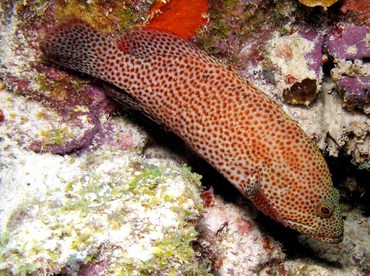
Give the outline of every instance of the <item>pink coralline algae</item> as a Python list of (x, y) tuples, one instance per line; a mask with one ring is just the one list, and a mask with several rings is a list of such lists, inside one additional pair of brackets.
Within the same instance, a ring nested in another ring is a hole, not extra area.
[(363, 109), (370, 105), (370, 76), (362, 76), (357, 78), (351, 77), (344, 77), (338, 81), (338, 85), (343, 95), (346, 106), (350, 108), (352, 106), (361, 109)]
[(321, 72), (321, 61), (323, 42), (323, 38), (322, 34), (318, 31), (314, 29), (307, 26), (301, 26), (298, 30), (299, 35), (300, 35), (305, 39), (314, 43), (312, 49), (305, 56), (307, 64), (309, 69), (314, 71), (316, 76), (320, 76)]
[(348, 23), (339, 23), (332, 28), (326, 39), (326, 45), (328, 52), (333, 58), (336, 67), (332, 71), (332, 75), (333, 79), (337, 84), (340, 92), (343, 96), (344, 103), (347, 109), (354, 110), (352, 109), (362, 110), (366, 113), (370, 113), (370, 79), (367, 60), (370, 56), (370, 27), (356, 25)]
[[(103, 89), (88, 79), (75, 76), (69, 73), (63, 72), (55, 67), (51, 67), (42, 60), (38, 45), (40, 36), (56, 19), (55, 11), (57, 3), (51, 2), (42, 6), (44, 18), (34, 11), (42, 8), (31, 1), (24, 5), (17, 5), (11, 6), (9, 1), (0, 7), (0, 36), (1, 42), (0, 57), (1, 63), (0, 68), (1, 86), (14, 92), (14, 96), (25, 97), (29, 101), (40, 103), (43, 110), (27, 121), (37, 121), (32, 125), (46, 125), (39, 133), (33, 133), (20, 125), (11, 118), (3, 123), (18, 126), (19, 136), (28, 137), (19, 141), (21, 145), (35, 152), (47, 152), (62, 154), (80, 151), (88, 148), (93, 142), (103, 144), (104, 133), (109, 132), (102, 124), (102, 118), (108, 118), (115, 109), (115, 105), (106, 97)], [(17, 15), (19, 20), (24, 20), (22, 24), (7, 19)]]
[[(53, 102), (53, 105), (57, 104), (61, 104), (57, 109), (62, 118), (64, 118), (65, 123), (72, 127), (76, 132), (81, 131), (82, 135), (77, 135), (69, 139), (63, 139), (57, 142), (53, 141), (45, 144), (42, 140), (35, 139), (31, 144), (30, 149), (36, 152), (45, 151), (59, 154), (63, 154), (87, 148), (92, 142), (95, 136), (102, 130), (99, 118), (99, 114), (103, 114), (112, 110), (112, 106), (109, 106), (109, 102), (106, 98), (103, 91), (99, 88), (92, 85), (85, 85), (80, 97), (86, 100), (85, 104), (87, 104), (83, 110), (77, 111), (78, 107), (77, 105), (68, 106), (68, 100), (64, 100), (57, 102)], [(85, 121), (85, 117), (89, 123), (89, 124), (84, 123)]]
[(333, 56), (336, 59), (361, 59), (365, 57), (370, 57), (370, 40), (369, 42), (370, 31), (369, 27), (363, 26), (358, 26), (353, 24), (347, 23), (339, 23), (335, 26), (334, 26), (328, 35), (326, 40), (326, 44), (329, 54)]

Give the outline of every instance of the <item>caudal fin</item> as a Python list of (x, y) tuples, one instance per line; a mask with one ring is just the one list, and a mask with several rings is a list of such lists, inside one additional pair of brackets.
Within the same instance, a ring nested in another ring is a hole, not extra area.
[(67, 68), (85, 73), (97, 77), (101, 77), (99, 70), (103, 67), (105, 62), (104, 57), (109, 45), (108, 39), (84, 21), (75, 18), (71, 18), (64, 21), (56, 27), (49, 31), (40, 43), (40, 48), (47, 60), (54, 62)]

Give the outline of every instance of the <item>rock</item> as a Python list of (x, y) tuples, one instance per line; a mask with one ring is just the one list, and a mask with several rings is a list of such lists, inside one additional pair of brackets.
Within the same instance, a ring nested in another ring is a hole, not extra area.
[(340, 79), (337, 83), (341, 93), (343, 94), (343, 98), (346, 105), (350, 110), (357, 109), (364, 110), (365, 113), (368, 114), (370, 113), (370, 76), (362, 76), (357, 78), (353, 77), (344, 77)]
[[(53, 274), (63, 273), (74, 274), (80, 270), (87, 271), (100, 271), (105, 275), (130, 274), (173, 273), (181, 270), (184, 274), (208, 270), (197, 257), (191, 245), (197, 238), (195, 227), (199, 222), (202, 203), (200, 196), (200, 177), (184, 166), (179, 166), (169, 159), (149, 158), (144, 159), (141, 155), (147, 136), (126, 118), (112, 117), (101, 121), (100, 135), (95, 136), (92, 146), (82, 152), (62, 156), (49, 153), (36, 153), (19, 144), (20, 132), (7, 120), (0, 125), (0, 203), (2, 207), (0, 223), (0, 271), (6, 271), (15, 275), (48, 273)], [(33, 110), (42, 108), (39, 102), (24, 101), (24, 98), (5, 91), (0, 91), (0, 102), (9, 101), (4, 108), (4, 113), (27, 118), (27, 124), (23, 126), (25, 132), (36, 133), (44, 128), (32, 114)], [(52, 120), (59, 117), (54, 112)], [(22, 110), (13, 108), (22, 105)]]
[(364, 24), (368, 26), (370, 26), (370, 5), (368, 0), (343, 0), (342, 6), (341, 7), (341, 11), (346, 14), (346, 16), (350, 17), (350, 22), (353, 21), (357, 24), (361, 25)]
[(337, 83), (339, 92), (340, 92), (343, 98), (343, 102), (347, 109), (351, 110), (361, 111), (366, 114), (370, 114), (370, 98), (369, 94), (370, 80), (370, 64), (367, 60), (370, 55), (369, 39), (370, 33), (370, 28), (365, 26), (357, 26), (353, 24), (345, 23), (339, 23), (332, 28), (326, 39), (326, 44), (329, 54), (333, 57), (335, 66), (331, 72), (333, 80)]
[(242, 208), (226, 202), (218, 196), (214, 195), (212, 189), (203, 193), (202, 197), (205, 203), (205, 208), (202, 216), (203, 218), (202, 223), (199, 227), (200, 235), (198, 242), (201, 248), (201, 252), (213, 260), (212, 267), (216, 274), (221, 275), (250, 275), (266, 266), (267, 264), (272, 263), (277, 264), (273, 269), (277, 269), (285, 257), (280, 244), (271, 237), (261, 231), (257, 225), (251, 208)]
[(358, 26), (353, 24), (341, 22), (335, 25), (331, 30), (327, 36), (326, 40), (326, 44), (329, 54), (333, 56), (336, 59), (352, 59), (350, 60), (358, 59), (362, 59), (366, 57), (370, 57), (370, 53), (369, 40), (370, 31), (369, 27), (363, 26)]
[[(272, 92), (277, 96), (290, 104), (309, 105), (315, 101), (320, 88), (322, 79), (321, 60), (321, 50), (323, 41), (323, 37), (316, 31), (302, 25), (293, 29), (287, 34), (282, 34), (278, 31), (272, 31), (257, 32), (255, 44), (259, 46), (259, 53), (254, 52), (256, 48), (250, 47), (251, 41), (245, 43), (246, 47), (242, 50), (241, 55), (242, 60), (250, 60), (254, 63), (246, 73), (252, 78), (260, 77), (253, 72), (262, 72), (261, 79), (266, 78), (266, 73), (271, 72), (271, 77), (266, 79), (275, 86)], [(269, 37), (266, 39), (267, 33)]]

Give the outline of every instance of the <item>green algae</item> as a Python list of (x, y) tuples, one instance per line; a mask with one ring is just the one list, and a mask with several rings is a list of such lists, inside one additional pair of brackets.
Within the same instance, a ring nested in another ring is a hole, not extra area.
[[(143, 21), (143, 11), (134, 3), (129, 0), (127, 4), (123, 4), (122, 1), (115, 0), (111, 1), (96, 1), (74, 0), (64, 1), (66, 0), (60, 0), (56, 2), (55, 12), (57, 20), (62, 20), (69, 17), (76, 17), (87, 22), (104, 33), (113, 33), (120, 30), (135, 26)], [(150, 2), (146, 2), (144, 6), (149, 9)]]
[(38, 90), (46, 96), (51, 98), (55, 101), (64, 101), (62, 100), (76, 101), (76, 100), (81, 92), (85, 91), (85, 84), (89, 83), (88, 78), (80, 77), (76, 78), (66, 75), (68, 74), (60, 71), (60, 80), (56, 81), (56, 80), (49, 79), (46, 75), (40, 73), (37, 77), (37, 81), (39, 86)]
[(133, 261), (129, 259), (125, 260), (123, 266), (116, 270), (117, 275), (195, 275), (210, 275), (206, 266), (199, 263), (195, 256), (195, 253), (192, 247), (192, 243), (196, 240), (198, 234), (193, 227), (189, 227), (185, 225), (180, 225), (185, 227), (178, 231), (169, 231), (164, 238), (158, 240), (153, 243), (153, 257), (144, 262), (137, 261)]
[(39, 138), (41, 141), (43, 145), (62, 145), (68, 138), (72, 138), (73, 136), (72, 130), (67, 128), (68, 127), (60, 127), (62, 128), (52, 129), (47, 129), (49, 130), (44, 129), (40, 130), (40, 132), (37, 138)]

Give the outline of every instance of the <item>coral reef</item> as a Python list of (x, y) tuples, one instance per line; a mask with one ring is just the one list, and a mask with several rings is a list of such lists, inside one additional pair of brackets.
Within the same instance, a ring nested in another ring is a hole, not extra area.
[(343, 102), (349, 110), (357, 109), (361, 110), (366, 114), (370, 114), (370, 64), (366, 60), (370, 55), (369, 39), (370, 33), (370, 27), (361, 26), (357, 26), (353, 24), (343, 23), (337, 23), (331, 30), (327, 36), (326, 40), (326, 44), (329, 55), (334, 59), (335, 66), (332, 70), (332, 79), (337, 83), (338, 89), (343, 98)]
[[(370, 239), (366, 233), (369, 229), (369, 219), (361, 214), (358, 210), (354, 209), (346, 211), (345, 239), (342, 243), (335, 245), (326, 244), (307, 238), (302, 235), (298, 238), (305, 247), (301, 249), (299, 244), (294, 244), (291, 233), (278, 225), (256, 224), (257, 219), (261, 223), (261, 214), (243, 202), (241, 197), (235, 196), (239, 206), (224, 201), (211, 190), (203, 192), (202, 197), (204, 203), (203, 220), (197, 229), (200, 234), (197, 243), (203, 255), (213, 261), (212, 269), (215, 274), (222, 275), (295, 275), (350, 275), (361, 275), (370, 268), (368, 247), (370, 243)], [(285, 249), (286, 253), (282, 251), (281, 244), (271, 237), (281, 230), (286, 239), (291, 239), (289, 245), (291, 249)], [(304, 254), (298, 254), (300, 250), (308, 250), (321, 261), (316, 261)], [(286, 255), (291, 254), (290, 250), (294, 251), (301, 258), (288, 259)], [(329, 264), (341, 264), (341, 268)]]
[[(0, 175), (0, 274), (69, 275), (138, 275), (142, 274), (181, 275), (206, 275), (210, 273), (222, 275), (298, 275), (368, 275), (370, 270), (369, 257), (370, 241), (368, 211), (357, 206), (353, 193), (364, 199), (368, 194), (368, 173), (360, 184), (349, 178), (344, 181), (335, 180), (335, 185), (340, 184), (345, 220), (345, 242), (334, 246), (308, 239), (271, 222), (265, 222), (262, 215), (226, 186), (227, 202), (210, 190), (201, 193), (199, 176), (183, 165), (185, 159), (148, 143), (149, 136), (130, 115), (107, 98), (102, 87), (86, 77), (63, 71), (42, 62), (38, 43), (43, 32), (61, 18), (78, 15), (105, 33), (114, 33), (124, 28), (146, 23), (152, 1), (131, 0), (127, 1), (7, 1), (0, 4)], [(296, 120), (321, 149), (334, 157), (345, 151), (359, 167), (370, 168), (369, 69), (369, 49), (368, 45), (369, 1), (342, 0), (325, 11), (321, 8), (309, 8), (294, 1), (255, 1), (245, 0), (209, 1), (209, 22), (192, 40), (209, 52), (235, 67), (272, 97)], [(346, 172), (333, 170), (333, 175)]]
[(309, 105), (315, 100), (321, 84), (322, 79), (321, 62), (321, 50), (323, 42), (322, 36), (316, 31), (303, 26), (299, 26), (293, 33), (282, 34), (276, 31), (271, 34), (270, 39), (265, 43), (263, 69), (271, 72), (275, 72), (274, 78), (279, 97), (281, 97), (287, 102), (291, 104), (300, 104)]
[[(0, 231), (1, 235), (0, 252), (0, 271), (10, 271), (15, 275), (34, 273), (42, 273), (51, 274), (65, 272), (74, 273), (84, 266), (99, 266), (105, 275), (149, 274), (155, 271), (170, 274), (175, 272), (188, 273), (202, 271), (202, 265), (198, 260), (191, 244), (197, 237), (195, 227), (199, 220), (202, 203), (199, 194), (200, 183), (198, 175), (191, 173), (187, 167), (181, 167), (168, 160), (155, 158), (143, 159), (140, 155), (145, 144), (146, 137), (138, 127), (121, 117), (101, 118), (101, 135), (95, 138), (90, 149), (79, 155), (57, 155), (46, 153), (35, 153), (21, 146), (18, 139), (24, 125), (12, 126), (14, 121), (6, 120), (0, 127), (1, 138), (0, 147), (1, 210)], [(0, 101), (9, 103), (3, 109), (5, 114), (12, 112), (17, 116), (25, 116), (23, 124), (28, 124), (28, 130), (37, 133), (45, 126), (32, 116), (35, 109), (44, 110), (39, 102), (30, 101), (5, 91), (0, 91)], [(45, 116), (55, 118), (59, 116), (45, 110)], [(25, 109), (18, 110), (19, 105)]]

